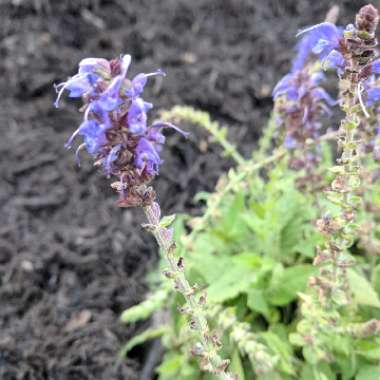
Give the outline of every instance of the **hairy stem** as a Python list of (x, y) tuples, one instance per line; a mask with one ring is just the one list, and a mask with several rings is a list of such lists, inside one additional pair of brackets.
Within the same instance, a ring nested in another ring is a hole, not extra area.
[(166, 228), (161, 226), (159, 212), (154, 208), (159, 206), (155, 203), (143, 208), (149, 224), (149, 227), (156, 239), (171, 270), (167, 276), (173, 280), (175, 289), (181, 293), (185, 299), (186, 303), (185, 313), (189, 315), (191, 328), (196, 331), (199, 341), (194, 352), (201, 357), (201, 363), (203, 368), (213, 373), (221, 380), (233, 380), (237, 377), (226, 371), (228, 361), (221, 358), (217, 352), (220, 347), (220, 344), (210, 330), (202, 308), (202, 302), (196, 299), (195, 288), (190, 285), (185, 276), (182, 258), (176, 259), (173, 254), (175, 247), (170, 231)]

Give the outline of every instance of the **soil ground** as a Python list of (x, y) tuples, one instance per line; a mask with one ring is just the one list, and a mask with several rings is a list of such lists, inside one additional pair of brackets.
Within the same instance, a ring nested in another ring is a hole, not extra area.
[[(268, 117), (272, 103), (270, 93), (274, 83), (288, 70), (297, 29), (322, 21), (331, 4), (329, 0), (159, 0), (0, 0), (0, 126), (1, 130), (0, 147), (0, 380), (90, 380), (138, 379), (146, 357), (143, 350), (123, 362), (116, 361), (116, 355), (122, 344), (140, 329), (141, 325), (123, 326), (118, 319), (122, 310), (142, 300), (146, 289), (144, 278), (146, 271), (154, 266), (157, 256), (155, 243), (139, 225), (143, 216), (136, 210), (121, 210), (115, 206), (115, 197), (106, 181), (84, 157), (81, 169), (76, 168), (72, 152), (64, 151), (63, 145), (80, 121), (76, 103), (64, 101), (60, 110), (53, 109), (54, 92), (52, 85), (75, 73), (77, 62), (84, 57), (113, 57), (129, 52), (134, 58), (132, 72), (148, 72), (160, 67), (168, 73), (164, 81), (152, 81), (145, 94), (146, 99), (155, 103), (156, 110), (179, 104), (187, 104), (209, 112), (224, 125), (228, 125), (230, 137), (245, 155), (249, 155)], [(207, 137), (202, 131), (184, 125), (192, 134), (188, 142), (175, 135), (169, 135), (162, 173), (156, 184), (164, 212), (199, 212), (199, 206), (193, 202), (194, 193), (212, 190), (217, 178), (232, 163), (218, 158), (219, 148), (209, 143), (207, 150), (201, 149)], [(363, 1), (336, 1), (341, 7), (340, 23), (350, 22)]]

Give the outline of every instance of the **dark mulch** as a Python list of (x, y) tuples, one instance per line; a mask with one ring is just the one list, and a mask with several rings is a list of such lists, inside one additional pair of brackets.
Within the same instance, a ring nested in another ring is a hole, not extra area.
[[(268, 116), (271, 105), (270, 91), (273, 85), (288, 68), (297, 28), (322, 20), (331, 1), (279, 0), (254, 1), (250, 0), (130, 0), (2, 0), (0, 4), (0, 129), (0, 205), (1, 211), (0, 240), (0, 380), (38, 380), (137, 379), (144, 362), (143, 354), (118, 364), (116, 354), (121, 345), (136, 332), (139, 326), (122, 326), (118, 319), (121, 311), (144, 297), (144, 275), (157, 258), (155, 243), (139, 226), (143, 218), (137, 210), (120, 210), (114, 205), (115, 197), (104, 178), (84, 158), (81, 170), (75, 167), (72, 153), (64, 151), (63, 144), (81, 120), (74, 103), (63, 102), (61, 111), (54, 109), (52, 83), (61, 81), (75, 72), (77, 62), (83, 57), (98, 56), (110, 58), (128, 51), (134, 58), (133, 72), (148, 71), (161, 67), (169, 74), (163, 82), (153, 82), (144, 97), (155, 102), (157, 109), (178, 104), (189, 104), (212, 113), (216, 119), (230, 126), (230, 136), (244, 154), (249, 154)], [(211, 190), (217, 178), (230, 162), (218, 159), (218, 148), (211, 144), (206, 152), (201, 152), (200, 145), (207, 135), (195, 129), (189, 142), (171, 134), (161, 177), (155, 182), (165, 212), (197, 212), (192, 195), (201, 190)], [(342, 1), (342, 22), (352, 19), (354, 10), (365, 2)]]

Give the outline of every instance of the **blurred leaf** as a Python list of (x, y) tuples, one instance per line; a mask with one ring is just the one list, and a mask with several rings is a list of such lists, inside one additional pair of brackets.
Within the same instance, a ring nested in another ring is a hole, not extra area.
[(126, 356), (129, 352), (131, 350), (136, 346), (141, 344), (149, 340), (154, 339), (160, 337), (165, 334), (168, 330), (168, 326), (160, 326), (162, 327), (148, 329), (141, 333), (135, 336), (130, 340), (127, 343), (120, 351), (118, 355), (122, 358)]
[(239, 380), (245, 380), (244, 370), (243, 367), (241, 359), (239, 353), (238, 349), (235, 349), (232, 354), (231, 359), (231, 363), (228, 369), (233, 373), (237, 375)]
[(235, 297), (240, 293), (248, 290), (254, 279), (252, 270), (243, 266), (235, 265), (236, 266), (225, 267), (223, 271), (219, 273), (219, 278), (214, 280), (208, 288), (207, 291), (207, 299), (211, 302), (222, 302)]
[(380, 378), (380, 367), (379, 365), (373, 366), (368, 365), (359, 369), (358, 373), (355, 379), (356, 380), (379, 380)]
[(315, 272), (315, 268), (309, 264), (305, 264), (303, 265), (298, 265), (273, 272), (273, 274), (270, 286), (267, 292), (267, 296), (270, 303), (277, 306), (282, 306), (287, 304), (297, 298), (297, 293), (305, 290), (307, 282), (310, 276)]
[(259, 290), (254, 288), (250, 288), (247, 293), (248, 295), (247, 304), (250, 309), (264, 315), (269, 322), (270, 319), (270, 309), (267, 301), (262, 290)]
[(347, 273), (351, 291), (353, 292), (354, 299), (358, 304), (363, 305), (371, 306), (380, 308), (380, 302), (379, 298), (377, 294), (371, 285), (364, 276), (359, 274), (352, 269), (349, 269)]
[(374, 269), (372, 273), (371, 280), (372, 285), (377, 294), (380, 294), (380, 264), (378, 264)]
[(160, 221), (159, 223), (160, 227), (165, 228), (171, 225), (174, 221), (176, 217), (176, 215), (174, 214), (172, 215), (164, 216)]
[(293, 353), (292, 348), (286, 340), (282, 339), (272, 331), (268, 331), (260, 334), (262, 336), (266, 343), (268, 347), (272, 350), (275, 355), (278, 355), (279, 359), (279, 365), (282, 371), (288, 374), (293, 375), (295, 374), (295, 370), (293, 364)]
[(174, 377), (178, 372), (183, 364), (184, 360), (184, 358), (182, 354), (171, 352), (169, 352), (165, 354), (165, 355), (162, 362), (158, 368), (157, 367), (157, 372), (158, 372), (160, 376), (159, 378), (163, 380), (170, 379), (174, 379), (173, 375)]
[(141, 320), (146, 319), (152, 315), (154, 311), (155, 311), (162, 307), (166, 301), (168, 295), (170, 291), (170, 287), (167, 283), (154, 293), (150, 294), (146, 300), (137, 305), (130, 308), (126, 310), (122, 313), (120, 318), (122, 322), (128, 323), (132, 323)]
[(356, 341), (356, 347), (355, 352), (356, 352), (361, 356), (367, 359), (372, 361), (373, 360), (380, 361), (380, 338), (378, 338), (374, 341), (362, 340)]

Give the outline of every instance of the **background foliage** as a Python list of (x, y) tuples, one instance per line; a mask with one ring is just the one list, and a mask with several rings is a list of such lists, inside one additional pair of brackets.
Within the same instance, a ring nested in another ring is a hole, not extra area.
[[(321, 192), (308, 192), (298, 189), (298, 180), (304, 173), (289, 170), (285, 151), (270, 149), (273, 126), (270, 122), (256, 152), (250, 160), (238, 161), (238, 166), (220, 178), (214, 193), (199, 193), (196, 200), (205, 203), (204, 215), (194, 218), (184, 215), (176, 217), (175, 232), (178, 245), (177, 254), (185, 258), (186, 274), (191, 283), (197, 283), (200, 294), (204, 293), (207, 298), (207, 308), (212, 327), (222, 335), (224, 353), (232, 359), (230, 369), (239, 375), (239, 379), (296, 379), (310, 380), (341, 379), (374, 380), (380, 377), (380, 338), (366, 336), (362, 323), (372, 318), (380, 318), (380, 273), (378, 232), (376, 210), (380, 207), (379, 184), (371, 179), (377, 169), (371, 158), (367, 158), (368, 180), (362, 186), (370, 190), (366, 192), (366, 207), (360, 216), (360, 234), (350, 252), (357, 264), (347, 272), (353, 299), (347, 311), (342, 311), (344, 329), (338, 330), (332, 326), (323, 326), (323, 311), (313, 306), (307, 280), (317, 271), (312, 263), (316, 248), (323, 240), (314, 225), (322, 207), (333, 209), (334, 205), (328, 204)], [(152, 292), (145, 302), (125, 311), (121, 319), (126, 322), (134, 322), (154, 314), (163, 314), (162, 322), (127, 344), (124, 354), (136, 344), (161, 335), (166, 349), (165, 357), (157, 370), (160, 380), (183, 379), (212, 379), (211, 375), (200, 372), (191, 352), (193, 343), (192, 334), (186, 327), (186, 316), (175, 307), (183, 301), (172, 291), (163, 277), (157, 272), (149, 275)], [(222, 140), (228, 156), (235, 149), (227, 142), (216, 124), (211, 132), (209, 115), (187, 108), (177, 107), (165, 114), (169, 118), (183, 118), (204, 126), (218, 140)], [(318, 169), (322, 175), (321, 186), (327, 186), (333, 174), (326, 169), (333, 165), (330, 142), (323, 141), (323, 161)], [(324, 350), (320, 352), (305, 340), (312, 328), (310, 320), (320, 323), (325, 332), (318, 337)]]

